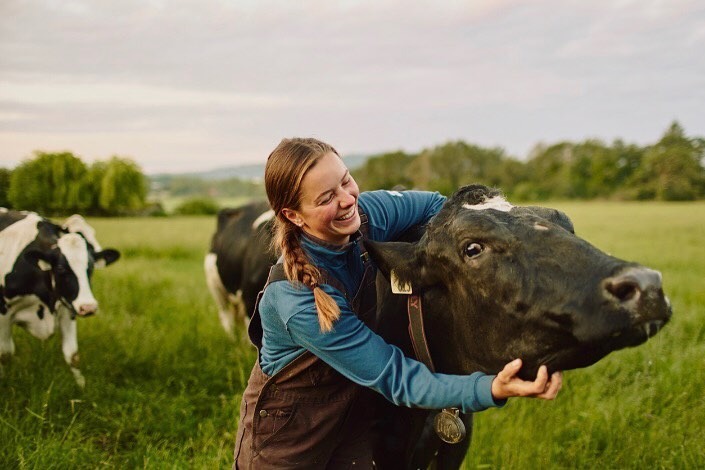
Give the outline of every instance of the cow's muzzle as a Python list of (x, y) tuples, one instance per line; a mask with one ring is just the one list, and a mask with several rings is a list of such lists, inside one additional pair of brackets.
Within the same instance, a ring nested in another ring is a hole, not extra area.
[(96, 303), (88, 303), (84, 304), (81, 304), (78, 309), (78, 315), (83, 317), (90, 316), (96, 313), (98, 309), (98, 304)]
[(662, 277), (660, 272), (644, 267), (630, 267), (613, 277), (606, 279), (603, 285), (606, 297), (610, 300), (629, 313), (632, 320), (632, 325), (628, 330), (624, 330), (613, 333), (613, 337), (619, 337), (628, 332), (647, 339), (655, 335), (668, 321), (672, 314), (670, 302), (663, 292), (662, 285)]
[(628, 308), (636, 306), (645, 294), (649, 293), (663, 296), (662, 289), (662, 277), (660, 272), (648, 268), (640, 267), (630, 267), (616, 276), (609, 278), (604, 281), (604, 288), (607, 298), (620, 304)]

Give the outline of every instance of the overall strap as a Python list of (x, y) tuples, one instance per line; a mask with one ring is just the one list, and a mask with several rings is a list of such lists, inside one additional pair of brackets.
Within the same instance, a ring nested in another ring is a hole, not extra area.
[(258, 350), (262, 347), (263, 328), (262, 327), (259, 311), (259, 304), (265, 290), (270, 283), (278, 281), (286, 280), (286, 276), (284, 271), (284, 267), (282, 263), (278, 263), (273, 265), (270, 269), (269, 275), (264, 286), (257, 295), (254, 309), (248, 328), (248, 335), (252, 343), (256, 346)]

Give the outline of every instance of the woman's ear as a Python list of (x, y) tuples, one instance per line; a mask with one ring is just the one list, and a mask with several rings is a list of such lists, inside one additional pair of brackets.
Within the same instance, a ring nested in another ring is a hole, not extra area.
[(303, 219), (302, 219), (297, 211), (285, 208), (283, 209), (282, 210), (282, 214), (291, 222), (296, 225), (300, 227), (303, 225)]

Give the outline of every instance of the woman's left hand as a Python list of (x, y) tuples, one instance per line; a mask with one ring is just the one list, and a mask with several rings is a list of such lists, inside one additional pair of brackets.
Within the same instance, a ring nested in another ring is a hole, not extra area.
[(497, 375), (492, 383), (492, 394), (495, 399), (499, 400), (514, 397), (529, 397), (553, 400), (562, 386), (562, 371), (554, 372), (549, 378), (546, 365), (542, 365), (539, 369), (535, 381), (527, 381), (520, 379), (517, 375), (522, 365), (521, 359), (516, 359), (506, 365)]

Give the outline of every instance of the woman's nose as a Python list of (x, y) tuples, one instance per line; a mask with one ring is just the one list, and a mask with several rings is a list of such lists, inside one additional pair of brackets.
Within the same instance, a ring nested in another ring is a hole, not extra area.
[(345, 191), (344, 191), (340, 204), (345, 207), (349, 206), (355, 203), (355, 197), (351, 192)]

